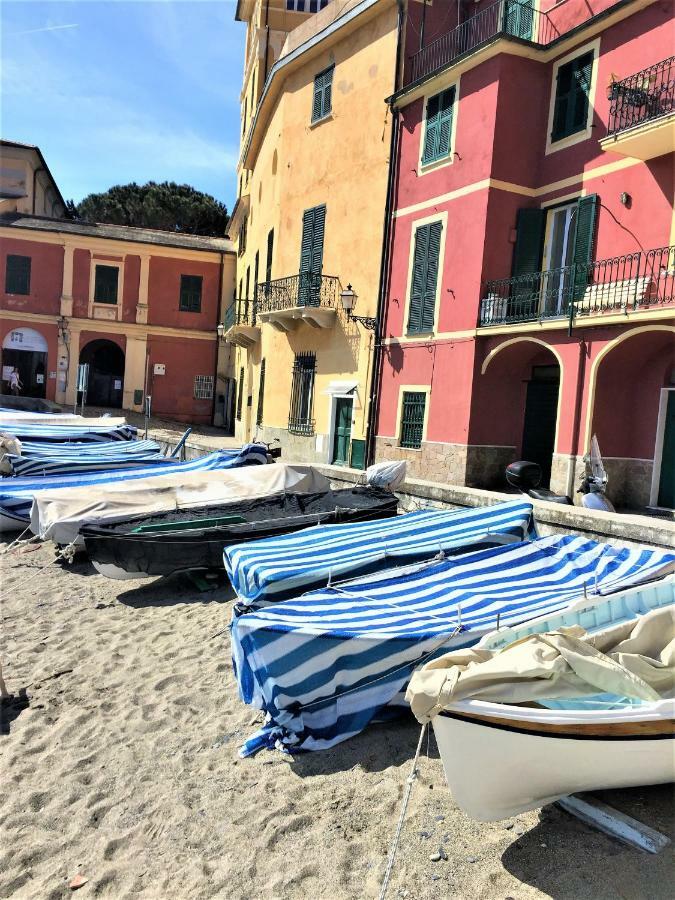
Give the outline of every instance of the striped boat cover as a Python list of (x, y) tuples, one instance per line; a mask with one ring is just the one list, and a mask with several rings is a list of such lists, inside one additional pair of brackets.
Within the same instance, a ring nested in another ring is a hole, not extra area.
[(231, 628), (234, 663), (241, 699), (267, 712), (266, 724), (239, 751), (246, 757), (264, 746), (295, 750), (325, 749), (360, 732), (369, 723), (395, 714), (404, 703), (404, 692), (413, 669), (435, 655), (473, 643), (500, 623), (510, 625), (560, 609), (587, 593), (610, 593), (633, 584), (660, 577), (675, 567), (675, 554), (658, 550), (608, 546), (579, 536), (552, 536), (390, 571), (305, 594), (297, 599), (269, 605), (234, 619)]
[(18, 528), (23, 522), (28, 523), (34, 495), (44, 490), (63, 489), (90, 485), (103, 488), (117, 481), (138, 479), (165, 474), (174, 476), (177, 472), (188, 472), (235, 468), (248, 465), (263, 464), (267, 463), (267, 448), (260, 444), (247, 444), (239, 450), (221, 450), (196, 459), (175, 463), (162, 472), (158, 472), (156, 466), (144, 466), (129, 470), (107, 471), (75, 475), (53, 476), (33, 478), (7, 478), (0, 480), (0, 513), (17, 520)]
[[(15, 476), (49, 476), (113, 470), (136, 467), (143, 465), (164, 466), (176, 465), (177, 460), (168, 458), (161, 454), (159, 445), (152, 441), (113, 441), (101, 443), (97, 442), (82, 445), (65, 443), (21, 443), (21, 456), (9, 453), (4, 457), (9, 463)], [(33, 448), (41, 448), (37, 453)]]
[(137, 429), (133, 426), (127, 425), (112, 427), (103, 425), (98, 426), (21, 424), (20, 420), (0, 425), (0, 432), (10, 434), (22, 441), (26, 439), (33, 441), (72, 441), (81, 442), (104, 441), (123, 441), (132, 440), (136, 437)]
[(420, 561), (436, 554), (493, 540), (504, 542), (521, 541), (527, 536), (532, 518), (532, 503), (518, 500), (480, 508), (453, 510), (429, 509), (405, 514), (389, 520), (345, 525), (325, 525), (282, 537), (262, 540), (225, 548), (224, 565), (242, 603), (251, 604), (257, 601), (294, 596), (302, 590), (326, 584), (330, 579), (350, 577), (393, 564)]

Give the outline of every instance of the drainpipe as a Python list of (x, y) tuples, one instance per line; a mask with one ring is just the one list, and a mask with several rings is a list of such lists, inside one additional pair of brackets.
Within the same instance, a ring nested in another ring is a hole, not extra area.
[(424, 44), (425, 28), (426, 12), (427, 4), (427, 0), (422, 0), (423, 7), (420, 28), (420, 39), (419, 50), (423, 49)]
[(579, 356), (577, 374), (577, 386), (575, 398), (575, 408), (572, 433), (573, 451), (568, 468), (566, 494), (574, 500), (576, 463), (579, 453), (579, 443), (581, 427), (582, 405), (587, 353), (587, 346), (583, 337), (579, 342)]
[[(400, 123), (400, 114), (390, 103), (390, 111), (392, 115), (388, 178), (384, 217), (376, 321), (376, 329), (374, 335), (374, 355), (371, 379), (371, 385), (367, 427), (365, 463), (366, 469), (375, 460), (375, 434), (379, 410), (382, 358), (382, 333), (388, 281), (392, 219), (391, 213), (393, 201), (398, 158), (397, 152)], [(399, 76), (401, 63), (402, 37), (405, 9), (404, 0), (397, 0), (398, 9), (397, 42), (395, 65), (395, 87), (398, 87)]]
[(268, 71), (269, 36), (269, 0), (266, 0), (265, 19), (266, 39), (265, 50), (264, 65), (263, 86), (265, 85)]

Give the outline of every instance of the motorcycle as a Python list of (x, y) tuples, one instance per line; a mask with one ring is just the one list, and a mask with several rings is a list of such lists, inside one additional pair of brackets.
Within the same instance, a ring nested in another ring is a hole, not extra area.
[[(581, 505), (585, 508), (611, 512), (615, 512), (614, 506), (606, 495), (608, 477), (603, 465), (596, 436), (594, 435), (591, 441), (589, 452), (584, 458), (585, 470), (577, 492), (582, 494)], [(508, 484), (534, 499), (566, 505), (574, 505), (570, 496), (557, 494), (546, 488), (539, 487), (542, 476), (541, 466), (534, 462), (520, 460), (509, 464), (506, 468), (505, 474)]]

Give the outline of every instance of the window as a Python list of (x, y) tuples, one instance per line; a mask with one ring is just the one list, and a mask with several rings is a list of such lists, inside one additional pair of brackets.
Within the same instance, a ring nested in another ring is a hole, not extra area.
[(16, 255), (8, 255), (6, 262), (6, 270), (5, 293), (9, 294), (26, 295), (30, 295), (31, 257)]
[(244, 103), (242, 115), (242, 137), (244, 136), (246, 128), (247, 112), (247, 102), (248, 98), (245, 98)]
[(404, 391), (402, 399), (401, 416), (400, 446), (405, 448), (420, 449), (423, 438), (424, 422), (427, 396), (425, 391)]
[(310, 435), (314, 433), (314, 422), (312, 418), (314, 386), (316, 367), (316, 357), (314, 353), (303, 353), (295, 355), (291, 392), (291, 403), (289, 413), (288, 431), (293, 433)]
[(557, 71), (551, 139), (554, 142), (585, 130), (588, 122), (589, 101), (594, 55), (593, 51), (589, 51), (565, 64), (561, 65)]
[(272, 276), (273, 247), (274, 245), (274, 229), (271, 229), (268, 234), (267, 239), (266, 271), (266, 281), (270, 281)]
[(247, 237), (247, 230), (248, 220), (244, 219), (241, 225), (239, 230), (238, 243), (238, 255), (241, 256), (246, 251)]
[(325, 227), (326, 207), (322, 205), (304, 211), (301, 244), (301, 251), (299, 273), (300, 273), (298, 299), (298, 305), (303, 306), (320, 306), (321, 286), (321, 278)]
[(416, 228), (408, 322), (408, 332), (432, 332), (434, 325), (437, 286), (439, 271), (439, 261), (442, 231), (442, 222), (434, 222)]
[(258, 427), (262, 425), (263, 421), (263, 410), (264, 396), (265, 382), (266, 362), (264, 357), (261, 362), (259, 387), (256, 420), (256, 424)]
[(286, 8), (288, 11), (307, 12), (314, 13), (321, 9), (325, 8), (328, 4), (330, 0), (286, 0)]
[(451, 142), (454, 104), (456, 90), (454, 86), (428, 99), (426, 109), (426, 121), (424, 137), (424, 147), (422, 157), (422, 164), (431, 163), (450, 156), (451, 150)]
[(201, 312), (202, 287), (202, 276), (188, 275), (181, 275), (180, 293), (179, 310), (189, 312)]
[(244, 381), (244, 368), (241, 366), (239, 375), (238, 388), (236, 408), (236, 416), (237, 420), (241, 420), (242, 410), (243, 397)]
[(209, 400), (213, 398), (214, 380), (214, 376), (210, 375), (196, 375), (194, 381), (194, 398), (197, 399)]
[(94, 302), (116, 304), (117, 302), (119, 270), (117, 266), (100, 265), (96, 265), (95, 270)]
[(314, 83), (313, 100), (311, 121), (315, 122), (325, 117), (331, 112), (332, 104), (332, 85), (334, 66), (332, 66), (315, 76)]

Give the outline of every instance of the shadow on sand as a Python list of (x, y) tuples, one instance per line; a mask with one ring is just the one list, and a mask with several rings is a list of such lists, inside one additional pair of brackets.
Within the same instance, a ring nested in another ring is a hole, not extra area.
[(16, 695), (11, 694), (7, 697), (0, 700), (0, 735), (10, 735), (11, 724), (23, 711), (29, 707), (30, 701), (27, 695), (26, 688), (21, 688)]
[[(167, 606), (191, 603), (225, 603), (233, 600), (236, 596), (227, 578), (224, 573), (218, 575), (218, 579), (205, 589), (199, 586), (187, 574), (179, 574), (147, 580), (145, 584), (120, 593), (117, 598), (119, 602), (133, 608), (145, 608), (155, 606)], [(201, 585), (205, 583), (200, 579)]]

